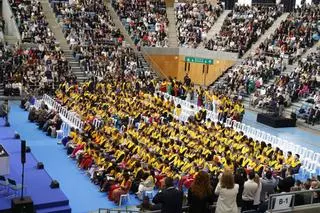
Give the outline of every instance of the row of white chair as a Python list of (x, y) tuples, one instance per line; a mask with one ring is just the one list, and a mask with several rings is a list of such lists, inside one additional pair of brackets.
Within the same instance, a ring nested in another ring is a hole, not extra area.
[[(302, 161), (305, 162), (313, 162), (315, 165), (310, 166), (310, 163), (305, 163), (301, 166), (307, 168), (313, 168), (317, 167), (318, 163), (320, 166), (320, 154), (301, 146), (275, 136), (240, 122), (227, 118), (225, 125), (231, 127), (237, 131), (241, 131), (247, 136), (257, 140), (264, 141), (271, 144), (274, 147), (278, 147), (286, 153), (290, 151), (294, 154), (299, 154)], [(43, 101), (48, 105), (56, 110), (61, 114), (65, 124), (69, 130), (71, 126), (78, 128), (80, 131), (83, 127), (83, 123), (80, 118), (77, 114), (69, 111), (64, 107), (63, 107), (48, 95), (43, 95)], [(190, 115), (193, 115), (202, 108), (191, 103), (172, 96), (166, 93), (160, 93), (168, 100), (174, 100), (175, 105), (180, 104), (182, 108), (182, 112), (178, 119), (182, 121), (186, 121)], [(218, 114), (212, 111), (207, 110), (207, 118), (209, 118), (213, 121), (218, 121)], [(95, 118), (92, 124), (97, 128), (101, 127), (102, 123), (101, 119)], [(143, 116), (144, 122), (149, 122), (149, 118)], [(129, 118), (129, 123), (133, 123), (133, 118)], [(36, 105), (40, 105), (38, 101), (36, 101)], [(114, 119), (114, 125), (116, 125), (116, 119)]]
[[(320, 153), (314, 152), (314, 151), (293, 143), (270, 134), (240, 122), (228, 118), (225, 125), (231, 127), (237, 131), (241, 131), (247, 136), (257, 140), (264, 141), (271, 144), (274, 147), (279, 147), (285, 154), (290, 151), (294, 154), (299, 154), (301, 160), (310, 162), (316, 165), (311, 166), (314, 168), (320, 165)], [(166, 93), (160, 92), (160, 94), (164, 96), (167, 100), (174, 100), (175, 105), (180, 104), (182, 108), (182, 120), (186, 120), (189, 115), (194, 114), (202, 108), (195, 105), (187, 101), (181, 99), (177, 97), (172, 96)], [(208, 110), (207, 111), (207, 119), (214, 121), (218, 121), (218, 113)], [(303, 164), (302, 167), (310, 167), (310, 163), (308, 164)]]
[[(279, 147), (285, 154), (290, 151), (294, 154), (299, 154), (300, 158), (303, 163), (301, 168), (315, 168), (319, 167), (320, 163), (320, 153), (314, 152), (314, 151), (288, 141), (275, 136), (260, 130), (254, 128), (248, 125), (229, 119), (227, 119), (226, 125), (233, 128), (237, 131), (242, 131), (244, 134), (257, 140), (264, 141), (267, 143), (269, 143), (274, 147)], [(312, 165), (309, 164), (314, 164)]]

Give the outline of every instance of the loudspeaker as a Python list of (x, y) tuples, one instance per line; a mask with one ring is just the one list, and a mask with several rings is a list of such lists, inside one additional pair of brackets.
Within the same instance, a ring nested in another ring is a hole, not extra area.
[(26, 146), (26, 153), (30, 153), (31, 152), (31, 148), (28, 146)]
[(19, 133), (15, 132), (14, 138), (16, 139), (20, 139), (20, 137)]
[(11, 212), (14, 213), (34, 213), (34, 207), (32, 199), (29, 197), (24, 197), (24, 198), (22, 201), (20, 198), (16, 198), (12, 199), (11, 204)]
[(25, 140), (21, 140), (21, 162), (23, 165), (26, 161), (26, 141)]
[(38, 162), (37, 165), (37, 169), (44, 169), (44, 164), (42, 162)]
[(51, 189), (55, 188), (59, 188), (59, 182), (56, 180), (52, 180), (51, 185), (50, 183), (50, 188), (53, 188)]

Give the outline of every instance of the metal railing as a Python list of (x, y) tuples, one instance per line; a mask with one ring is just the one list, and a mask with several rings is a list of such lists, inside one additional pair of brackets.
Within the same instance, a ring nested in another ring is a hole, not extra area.
[(42, 104), (38, 102), (44, 101), (44, 102), (48, 107), (53, 109), (57, 111), (60, 115), (63, 122), (67, 123), (68, 126), (73, 127), (80, 130), (83, 128), (84, 124), (84, 123), (81, 119), (81, 118), (77, 113), (69, 111), (66, 107), (63, 106), (55, 100), (48, 95), (46, 93), (42, 98), (42, 100), (36, 102), (36, 105)]
[[(161, 213), (161, 210), (147, 211), (134, 210), (122, 209), (115, 209), (99, 208), (98, 213), (143, 213)], [(189, 205), (188, 207), (187, 205), (182, 207), (182, 213), (188, 213), (189, 211)], [(216, 208), (216, 204), (209, 206), (209, 211), (210, 209), (211, 213), (214, 213)]]
[(304, 207), (309, 208), (311, 203), (316, 205), (311, 206), (313, 208), (320, 208), (320, 189), (315, 189), (317, 190), (306, 190), (290, 192), (286, 193), (272, 194), (270, 196), (268, 202), (267, 212), (279, 212), (294, 211), (297, 206), (299, 206), (299, 209), (303, 209)]

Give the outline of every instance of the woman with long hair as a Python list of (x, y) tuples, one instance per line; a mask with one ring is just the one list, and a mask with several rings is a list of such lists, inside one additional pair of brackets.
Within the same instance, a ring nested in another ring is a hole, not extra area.
[(237, 201), (236, 203), (237, 194), (239, 189), (239, 185), (234, 183), (234, 178), (232, 173), (225, 171), (220, 178), (220, 180), (215, 190), (215, 194), (219, 195), (216, 209), (215, 213), (236, 213), (238, 212)]
[(119, 203), (121, 195), (129, 193), (129, 191), (131, 187), (132, 182), (131, 182), (129, 174), (125, 172), (123, 175), (123, 179), (120, 185), (118, 185), (118, 187), (112, 190), (111, 193), (110, 200), (114, 201), (117, 205)]
[(209, 211), (209, 207), (213, 202), (213, 190), (210, 182), (210, 178), (208, 173), (203, 171), (200, 171), (196, 176), (194, 181), (188, 191), (188, 197), (189, 213), (208, 213)]

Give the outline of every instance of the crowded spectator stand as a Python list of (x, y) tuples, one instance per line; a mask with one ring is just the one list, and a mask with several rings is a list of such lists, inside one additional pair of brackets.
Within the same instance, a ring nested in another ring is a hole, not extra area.
[(52, 32), (48, 26), (48, 22), (47, 22), (40, 2), (36, 0), (9, 0), (11, 8), (16, 20), (17, 26), (21, 35), (22, 42), (37, 43), (43, 43), (50, 44), (55, 41), (54, 36)]
[(319, 20), (320, 10), (320, 4), (312, 4), (310, 5), (303, 5), (294, 9), (294, 11), (290, 13), (286, 20), (284, 20), (272, 35), (262, 43), (260, 44), (259, 49), (266, 54), (278, 57), (289, 58), (291, 62), (295, 59), (300, 57), (305, 51), (307, 49), (311, 47), (319, 40), (320, 32), (320, 24)]
[(213, 38), (208, 38), (207, 42), (205, 43), (205, 47), (210, 50), (220, 51), (237, 52), (242, 56), (246, 51), (250, 49), (251, 45), (257, 41), (260, 36), (264, 34), (264, 33), (282, 13), (282, 8), (279, 6), (266, 6), (262, 5), (252, 6), (240, 5), (236, 5), (230, 14), (226, 18), (218, 35)]
[[(140, 63), (133, 49), (128, 46), (124, 41), (124, 38), (119, 29), (116, 28), (106, 7), (104, 1), (89, 1), (59, 2), (52, 2), (52, 6), (58, 20), (61, 25), (67, 41), (72, 49), (74, 58), (78, 60), (81, 68), (87, 77), (97, 77), (101, 80), (107, 76), (120, 73), (124, 76), (132, 75), (132, 76), (137, 74)], [(148, 75), (148, 73), (140, 73), (140, 75)]]
[(168, 38), (167, 29), (169, 22), (166, 13), (166, 5), (164, 0), (113, 0), (112, 5), (116, 11), (120, 19), (137, 47), (149, 46), (150, 47), (168, 47)]
[(70, 69), (67, 61), (63, 55), (63, 52), (56, 45), (48, 46), (41, 44), (37, 46), (29, 48), (22, 48), (19, 44), (13, 47), (6, 44), (2, 44), (1, 49), (1, 72), (3, 75), (3, 82), (5, 86), (5, 95), (12, 96), (18, 96), (22, 95), (24, 90), (27, 93), (33, 93), (37, 95), (41, 95), (45, 93), (51, 94), (52, 92), (59, 83), (70, 78), (74, 78), (70, 73)]
[(176, 23), (179, 42), (180, 46), (185, 47), (193, 48), (197, 48), (199, 45), (201, 43), (207, 39), (207, 34), (213, 25), (220, 15), (222, 13), (223, 9), (221, 5), (217, 5), (215, 6), (206, 0), (197, 0), (193, 1), (185, 1), (177, 3), (176, 6), (175, 11), (177, 23)]
[(320, 113), (319, 109), (320, 105), (319, 98), (320, 100), (319, 83), (319, 78), (320, 62), (319, 58), (320, 50), (319, 48), (314, 52), (313, 52), (305, 58), (298, 61), (298, 66), (295, 70), (290, 77), (290, 82), (294, 83), (294, 86), (292, 86), (292, 92), (293, 96), (292, 97), (296, 100), (305, 100), (304, 104), (296, 111), (297, 117), (304, 119), (306, 123), (313, 125), (318, 122), (319, 122), (320, 118)]

